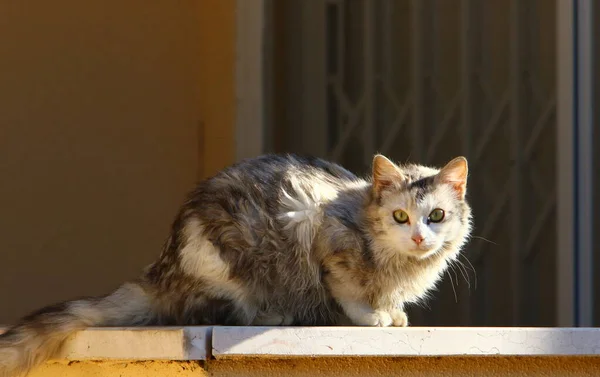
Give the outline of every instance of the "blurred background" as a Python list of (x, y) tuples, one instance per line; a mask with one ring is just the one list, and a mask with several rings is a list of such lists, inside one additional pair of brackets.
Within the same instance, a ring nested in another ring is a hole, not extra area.
[(599, 284), (597, 231), (596, 168), (600, 154), (596, 150), (596, 60), (600, 47), (592, 36), (600, 29), (599, 11), (592, 0), (278, 0), (86, 1), (60, 0), (52, 2), (0, 1), (0, 323), (9, 323), (39, 306), (83, 295), (101, 294), (136, 275), (159, 254), (178, 206), (195, 182), (240, 159), (268, 152), (297, 152), (333, 159), (359, 174), (368, 174), (373, 153), (380, 152), (395, 160), (440, 165), (461, 154), (470, 160), (469, 198), (475, 214), (474, 237), (455, 268), (449, 271), (434, 298), (425, 305), (408, 309), (413, 325), (462, 326), (592, 326), (600, 323), (594, 287)]

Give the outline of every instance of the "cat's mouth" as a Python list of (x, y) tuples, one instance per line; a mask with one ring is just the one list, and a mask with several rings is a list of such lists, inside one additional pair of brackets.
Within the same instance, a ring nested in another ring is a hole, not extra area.
[(420, 246), (415, 246), (411, 251), (419, 253), (424, 253), (432, 251), (435, 248), (434, 245), (418, 245)]
[(419, 246), (409, 250), (409, 254), (419, 259), (424, 259), (430, 256), (435, 253), (437, 249), (433, 246), (427, 247), (423, 246)]

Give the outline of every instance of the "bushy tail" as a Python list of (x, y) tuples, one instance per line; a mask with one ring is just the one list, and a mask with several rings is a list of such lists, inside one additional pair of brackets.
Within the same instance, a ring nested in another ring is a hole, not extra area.
[(148, 324), (152, 319), (151, 297), (143, 287), (136, 283), (126, 283), (112, 293), (104, 297), (76, 300), (50, 306), (42, 309), (25, 317), (16, 325), (0, 336), (0, 377), (11, 377), (25, 374), (32, 368), (44, 362), (55, 355), (65, 340), (76, 331), (95, 326), (131, 326)]

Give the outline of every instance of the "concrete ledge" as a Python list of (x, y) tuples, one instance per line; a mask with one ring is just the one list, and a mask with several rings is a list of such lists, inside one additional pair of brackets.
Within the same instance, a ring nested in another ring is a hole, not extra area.
[[(56, 359), (71, 360), (173, 360), (179, 361), (190, 360), (206, 360), (211, 354), (211, 343), (212, 327), (137, 327), (135, 328), (91, 328), (77, 333), (70, 337), (65, 343)], [(0, 334), (7, 329), (0, 328)]]
[(423, 328), (416, 327), (402, 328), (359, 328), (355, 327), (303, 328), (215, 327), (213, 331), (212, 352), (215, 358), (254, 356), (282, 357), (315, 356), (341, 356), (345, 357), (368, 356), (470, 356), (492, 355), (513, 356), (583, 356), (600, 354), (600, 329), (578, 328)]
[(284, 358), (311, 357), (398, 357), (421, 356), (460, 356), (471, 357), (488, 355), (503, 356), (589, 356), (600, 355), (600, 328), (436, 328), (428, 327), (389, 328), (341, 327), (143, 327), (139, 328), (93, 328), (77, 333), (67, 341), (58, 358), (66, 360), (204, 360), (212, 357), (219, 359), (251, 357)]
[(211, 327), (166, 327), (149, 328), (93, 328), (77, 333), (68, 340), (62, 349), (59, 358), (70, 360), (97, 360), (116, 359), (139, 360), (205, 360), (210, 354), (210, 345)]

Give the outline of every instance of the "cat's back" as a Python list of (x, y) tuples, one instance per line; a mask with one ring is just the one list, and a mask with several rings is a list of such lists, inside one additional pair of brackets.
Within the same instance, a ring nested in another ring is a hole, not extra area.
[(291, 222), (296, 223), (315, 218), (298, 217), (293, 214), (311, 215), (311, 211), (328, 201), (333, 200), (348, 183), (359, 180), (355, 175), (337, 164), (318, 158), (301, 156), (292, 154), (280, 155), (274, 154), (244, 160), (222, 170), (214, 176), (200, 183), (188, 198), (182, 209), (174, 230), (184, 226), (191, 216), (203, 224), (203, 228), (213, 242), (237, 244), (248, 248), (248, 243), (256, 245), (266, 240), (276, 242), (278, 238), (285, 238), (283, 231)]
[(256, 185), (268, 187), (269, 184), (278, 185), (284, 185), (291, 179), (297, 178), (312, 179), (325, 179), (334, 182), (338, 180), (354, 180), (358, 178), (355, 175), (338, 164), (316, 157), (291, 154), (269, 154), (254, 158), (246, 159), (223, 170), (207, 183), (224, 183), (248, 185)]
[(336, 187), (347, 181), (358, 180), (356, 176), (339, 165), (319, 158), (302, 156), (292, 154), (280, 155), (274, 154), (247, 159), (222, 170), (213, 177), (201, 183), (190, 197), (190, 204), (214, 201), (219, 201), (225, 210), (236, 210), (236, 203), (250, 202), (256, 205), (264, 205), (264, 209), (274, 215), (278, 212), (277, 208), (283, 192), (290, 194), (299, 189), (306, 191), (325, 186)]

